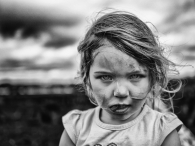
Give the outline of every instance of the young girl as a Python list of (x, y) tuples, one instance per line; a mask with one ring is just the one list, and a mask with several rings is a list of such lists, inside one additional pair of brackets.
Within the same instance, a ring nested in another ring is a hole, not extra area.
[[(173, 93), (173, 90), (169, 91), (167, 86), (168, 82), (167, 74), (176, 71), (172, 68), (176, 65), (163, 56), (163, 49), (158, 43), (156, 38), (146, 24), (132, 14), (125, 12), (112, 12), (104, 15), (95, 21), (87, 33), (84, 39), (79, 45), (78, 50), (81, 55), (81, 75), (84, 87), (88, 95), (91, 102), (98, 107), (85, 111), (73, 110), (63, 117), (63, 123), (65, 128), (60, 141), (60, 146), (181, 146), (178, 133), (182, 123), (173, 113), (165, 112), (160, 112), (154, 109), (159, 109), (159, 104), (163, 105), (160, 94), (167, 92)], [(157, 101), (158, 105), (154, 105)]]

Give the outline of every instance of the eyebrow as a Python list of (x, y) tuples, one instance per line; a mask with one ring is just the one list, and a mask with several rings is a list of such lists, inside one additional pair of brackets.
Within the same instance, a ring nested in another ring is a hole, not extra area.
[(105, 71), (97, 71), (93, 73), (100, 74), (111, 74), (113, 72)]
[[(143, 73), (147, 73), (147, 70), (145, 68), (142, 72), (142, 70), (134, 70), (130, 72), (127, 72), (127, 74), (136, 74)], [(106, 71), (96, 71), (93, 73), (98, 74), (112, 74), (114, 72)]]

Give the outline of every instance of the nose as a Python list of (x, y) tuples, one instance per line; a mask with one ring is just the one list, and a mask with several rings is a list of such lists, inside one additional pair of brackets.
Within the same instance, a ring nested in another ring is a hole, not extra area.
[(114, 96), (118, 98), (125, 98), (129, 96), (129, 92), (126, 86), (118, 83), (117, 81), (116, 86), (116, 87), (114, 91)]

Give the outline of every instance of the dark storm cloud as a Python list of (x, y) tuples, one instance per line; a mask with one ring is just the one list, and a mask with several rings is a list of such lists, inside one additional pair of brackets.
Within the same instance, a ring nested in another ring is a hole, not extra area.
[(44, 46), (48, 47), (59, 48), (65, 46), (70, 45), (76, 42), (76, 39), (74, 38), (68, 37), (64, 38), (66, 37), (60, 39), (58, 38), (54, 38), (44, 44), (46, 45)]
[[(52, 31), (51, 33), (51, 28), (55, 26), (54, 24), (39, 23), (35, 24), (35, 22), (29, 23), (26, 21), (16, 20), (13, 20), (9, 21), (2, 21), (0, 24), (0, 32), (2, 36), (6, 38), (15, 36), (15, 35), (17, 31), (21, 31), (21, 38), (35, 37), (35, 38), (39, 36), (43, 33), (47, 33), (50, 37), (50, 39), (45, 44), (46, 47), (52, 47), (57, 48), (75, 43), (77, 40), (78, 39), (73, 36), (71, 36), (64, 31), (65, 32), (60, 32), (61, 34), (57, 34), (56, 32), (55, 36)], [(61, 27), (67, 28), (70, 26), (63, 25)], [(62, 33), (64, 35), (61, 35)]]
[[(51, 31), (52, 28), (56, 26), (60, 26), (69, 29), (69, 27), (73, 27), (75, 25), (79, 24), (81, 20), (80, 16), (75, 15), (69, 13), (64, 10), (59, 9), (56, 7), (50, 7), (35, 5), (32, 1), (33, 6), (27, 3), (23, 4), (19, 1), (7, 1), (3, 0), (5, 1), (0, 1), (0, 33), (2, 37), (9, 38), (13, 37), (16, 35), (17, 31), (20, 31), (20, 37), (24, 39), (30, 37), (39, 37), (42, 33), (46, 33), (49, 35), (50, 39), (45, 44), (46, 47), (52, 47), (57, 48), (68, 45), (72, 44), (77, 41), (77, 38), (73, 37), (68, 34), (66, 36), (66, 32), (62, 32), (60, 33), (64, 33), (64, 35), (56, 35), (54, 36)], [(56, 34), (59, 33), (58, 31)]]
[(39, 17), (37, 16), (18, 16), (17, 14), (9, 13), (1, 13), (0, 11), (0, 30), (2, 34), (6, 36), (10, 36), (10, 37), (14, 35), (16, 31), (22, 29), (23, 31), (23, 37), (29, 36), (35, 34), (41, 30), (56, 25), (61, 25), (65, 27), (69, 27), (78, 24), (80, 20), (79, 19), (75, 17), (71, 18), (63, 17), (65, 18), (53, 18), (41, 16), (41, 13)]
[(31, 25), (27, 24), (23, 21), (15, 20), (16, 21), (11, 20), (13, 21), (7, 21), (1, 22), (0, 27), (0, 32), (2, 35), (2, 36), (7, 38), (8, 37), (13, 37), (19, 29), (20, 30), (22, 31), (21, 36), (22, 38), (33, 37), (37, 36), (41, 30), (41, 27)]
[(195, 54), (195, 45), (193, 46), (188, 46), (187, 50), (191, 52), (194, 52)]
[(42, 5), (36, 4), (36, 2), (26, 2), (22, 3), (22, 1), (14, 0), (3, 0), (1, 1), (0, 2), (0, 17), (1, 23), (6, 22), (15, 22), (19, 21), (20, 22), (24, 22), (27, 24), (33, 24), (38, 25), (42, 24), (45, 25), (49, 24), (51, 25), (60, 24), (66, 26), (71, 26), (78, 23), (81, 19), (79, 16), (69, 13), (64, 10), (58, 9), (59, 8), (54, 6), (52, 7), (47, 6), (47, 2), (46, 1), (44, 6)]

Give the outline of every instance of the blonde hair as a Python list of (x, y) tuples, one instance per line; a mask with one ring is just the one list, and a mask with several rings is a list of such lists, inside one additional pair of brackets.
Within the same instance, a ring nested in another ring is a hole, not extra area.
[(155, 108), (154, 101), (159, 101), (153, 98), (157, 98), (161, 101), (165, 100), (161, 96), (161, 92), (173, 93), (177, 92), (181, 86), (180, 80), (177, 88), (173, 89), (169, 89), (168, 86), (169, 81), (168, 76), (168, 72), (174, 74), (178, 74), (178, 72), (175, 68), (176, 64), (166, 58), (163, 54), (164, 48), (160, 44), (157, 37), (155, 36), (147, 25), (137, 17), (130, 13), (122, 11), (114, 11), (116, 12), (107, 13), (105, 14), (94, 22), (86, 34), (84, 39), (79, 43), (78, 50), (81, 55), (80, 73), (83, 83), (85, 89), (92, 101), (94, 100), (90, 95), (89, 75), (89, 71), (94, 59), (93, 52), (103, 45), (104, 40), (108, 41), (116, 48), (137, 60), (140, 64), (148, 68), (149, 74), (151, 87), (150, 88), (151, 91), (149, 100), (147, 102), (151, 107)]

